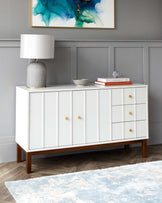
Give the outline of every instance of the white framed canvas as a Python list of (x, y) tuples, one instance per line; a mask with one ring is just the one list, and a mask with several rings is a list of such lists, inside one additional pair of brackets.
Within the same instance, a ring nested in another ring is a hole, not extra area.
[(93, 28), (114, 29), (115, 27), (115, 0), (31, 0), (32, 13), (31, 17), (32, 27), (52, 27), (83, 28)]

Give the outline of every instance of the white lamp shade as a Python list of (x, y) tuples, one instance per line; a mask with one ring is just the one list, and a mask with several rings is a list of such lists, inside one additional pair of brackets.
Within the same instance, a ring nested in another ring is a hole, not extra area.
[(54, 45), (55, 41), (54, 40), (54, 36), (50, 35), (45, 35), (27, 34), (23, 34), (21, 35), (20, 52), (20, 56), (21, 58), (34, 59), (47, 59), (54, 58)]

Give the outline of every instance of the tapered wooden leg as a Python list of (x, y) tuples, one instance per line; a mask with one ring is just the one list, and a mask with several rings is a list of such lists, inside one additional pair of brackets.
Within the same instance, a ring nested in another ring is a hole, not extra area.
[(130, 148), (129, 145), (128, 143), (128, 145), (124, 145), (125, 151), (128, 152)]
[(22, 151), (21, 147), (17, 144), (17, 163), (21, 162), (22, 160)]
[(31, 160), (32, 156), (30, 152), (26, 152), (26, 171), (27, 173), (31, 173)]
[(142, 143), (142, 157), (145, 158), (147, 157), (147, 140), (143, 140)]

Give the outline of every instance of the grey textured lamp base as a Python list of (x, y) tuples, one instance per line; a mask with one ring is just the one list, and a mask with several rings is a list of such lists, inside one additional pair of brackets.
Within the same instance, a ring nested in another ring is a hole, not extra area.
[(27, 87), (32, 88), (41, 88), (46, 87), (46, 67), (44, 63), (40, 62), (33, 62), (29, 64), (27, 68)]

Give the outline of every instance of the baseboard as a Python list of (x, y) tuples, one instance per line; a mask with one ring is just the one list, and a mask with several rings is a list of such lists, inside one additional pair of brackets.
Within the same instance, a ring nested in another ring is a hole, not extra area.
[(16, 144), (15, 139), (12, 135), (12, 137), (6, 136), (7, 137), (3, 136), (5, 137), (0, 137), (0, 163), (5, 162), (16, 161)]

